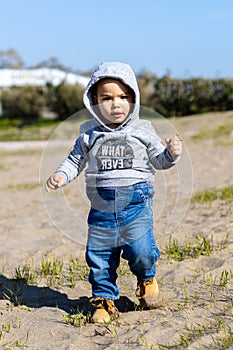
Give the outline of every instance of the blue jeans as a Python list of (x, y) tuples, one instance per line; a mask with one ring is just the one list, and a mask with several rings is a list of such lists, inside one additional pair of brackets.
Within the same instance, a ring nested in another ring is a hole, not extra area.
[(88, 239), (86, 251), (86, 259), (87, 263), (90, 268), (89, 281), (92, 286), (92, 296), (106, 298), (114, 300), (119, 299), (119, 290), (116, 284), (117, 275), (116, 271), (120, 262), (120, 256), (128, 261), (130, 269), (139, 280), (150, 280), (156, 275), (156, 262), (160, 255), (153, 234), (153, 225), (152, 198), (154, 193), (152, 184), (144, 182), (126, 187), (92, 188), (87, 188), (87, 194), (91, 202), (91, 208), (88, 219)]

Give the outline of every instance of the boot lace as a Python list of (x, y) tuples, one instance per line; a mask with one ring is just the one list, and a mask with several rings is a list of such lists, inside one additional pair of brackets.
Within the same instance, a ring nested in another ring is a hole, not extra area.
[(142, 297), (145, 293), (146, 286), (147, 286), (153, 283), (153, 279), (150, 280), (146, 281), (144, 281), (138, 280), (137, 283), (137, 288), (135, 293), (137, 297)]
[(114, 303), (114, 301), (106, 298), (91, 298), (90, 301), (91, 305), (97, 309), (105, 309), (108, 313), (110, 316), (119, 317), (119, 312)]

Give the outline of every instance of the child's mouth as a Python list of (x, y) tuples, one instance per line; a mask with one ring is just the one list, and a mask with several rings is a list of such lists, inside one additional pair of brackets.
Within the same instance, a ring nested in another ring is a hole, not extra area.
[(114, 118), (118, 118), (122, 116), (124, 114), (120, 112), (116, 112), (118, 113), (112, 113), (112, 115)]

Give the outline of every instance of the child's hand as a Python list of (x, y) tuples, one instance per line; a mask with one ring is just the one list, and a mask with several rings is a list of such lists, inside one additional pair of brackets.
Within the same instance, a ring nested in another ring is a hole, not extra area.
[(47, 181), (45, 187), (46, 191), (49, 192), (50, 192), (50, 189), (55, 190), (63, 186), (65, 182), (65, 180), (63, 176), (58, 174), (53, 174)]
[(182, 153), (182, 142), (180, 138), (176, 135), (173, 136), (169, 137), (168, 136), (165, 140), (167, 148), (172, 158), (175, 158), (181, 155)]

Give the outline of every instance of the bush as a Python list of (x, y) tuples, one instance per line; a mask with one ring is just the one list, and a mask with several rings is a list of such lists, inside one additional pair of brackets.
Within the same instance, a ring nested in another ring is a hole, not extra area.
[(47, 105), (50, 110), (56, 113), (59, 119), (63, 120), (67, 118), (73, 114), (83, 109), (84, 108), (83, 101), (82, 97), (83, 97), (84, 88), (80, 85), (76, 84), (77, 85), (70, 85), (62, 83), (57, 86), (53, 86), (49, 85), (47, 86), (48, 90), (47, 99)]
[[(233, 80), (227, 79), (205, 79), (193, 78), (181, 80), (182, 79), (172, 79), (169, 75), (159, 78), (148, 73), (145, 73), (138, 77), (138, 81), (141, 92), (141, 100), (142, 104), (158, 112), (166, 117), (175, 116), (183, 116), (197, 113), (201, 113), (215, 111), (224, 111), (233, 109)], [(49, 84), (45, 87), (25, 86), (27, 87), (13, 87), (2, 92), (1, 99), (4, 116), (12, 118), (24, 118), (23, 124), (31, 123), (43, 115), (46, 110), (54, 113), (58, 119), (63, 120), (84, 108), (82, 97), (83, 97), (84, 88), (80, 85), (69, 85), (63, 82), (57, 86)]]
[(46, 100), (45, 95), (43, 89), (38, 87), (32, 86), (26, 86), (24, 87), (13, 87), (9, 89), (3, 91), (1, 95), (1, 99), (3, 111), (4, 116), (12, 118), (22, 118), (30, 120), (34, 120), (39, 118), (42, 115)]
[(168, 117), (173, 116), (181, 116), (206, 112), (232, 110), (233, 108), (233, 80), (227, 79), (207, 79), (193, 78), (181, 80), (182, 79), (172, 79), (169, 75), (161, 78), (154, 76), (150, 76), (141, 75), (139, 78), (140, 85), (142, 93), (142, 103), (147, 106)]

